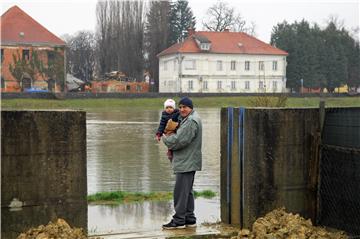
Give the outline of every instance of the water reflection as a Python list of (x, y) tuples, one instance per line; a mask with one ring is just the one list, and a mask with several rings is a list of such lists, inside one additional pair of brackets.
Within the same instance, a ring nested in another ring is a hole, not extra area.
[[(87, 146), (88, 178), (88, 193), (90, 194), (102, 191), (139, 191), (143, 192), (158, 191), (172, 191), (175, 178), (166, 155), (167, 150), (163, 143), (158, 143), (154, 138), (161, 112), (148, 110), (138, 111), (129, 109), (119, 112), (87, 113)], [(135, 203), (116, 206), (97, 206), (89, 205), (88, 210), (88, 227), (91, 234), (159, 229), (162, 224), (170, 219), (173, 212), (172, 202), (145, 202), (143, 203)], [(197, 172), (194, 184), (194, 190), (200, 190), (211, 189), (219, 194), (220, 176), (220, 109), (198, 109), (203, 122), (203, 171)], [(219, 198), (211, 200), (196, 199), (195, 210), (199, 223), (219, 221), (220, 215), (220, 207)]]
[[(166, 153), (167, 149), (163, 144), (154, 140), (154, 135), (158, 126), (158, 122), (161, 112), (148, 110), (136, 111), (129, 108), (120, 112), (87, 113), (87, 154), (88, 194), (104, 191), (139, 191), (143, 192), (160, 191), (173, 191), (174, 177)], [(69, 204), (61, 204), (43, 206), (25, 207), (20, 211), (11, 212), (7, 209), (2, 208), (1, 217), (1, 238), (14, 238), (21, 232), (26, 231), (29, 227), (47, 223), (51, 220), (60, 217), (66, 220), (73, 226), (86, 228), (86, 223), (90, 234), (115, 231), (134, 231), (154, 229), (158, 230), (163, 223), (168, 221), (173, 213), (172, 202), (145, 202), (141, 203), (124, 204), (117, 206), (93, 206)], [(199, 109), (199, 113), (203, 121), (203, 171), (197, 173), (195, 178), (194, 189), (199, 190), (209, 189), (219, 193), (220, 175), (220, 111), (216, 109)], [(196, 199), (195, 206), (195, 212), (198, 218), (198, 222), (213, 222), (220, 219), (219, 198), (212, 200)]]
[[(160, 230), (162, 224), (169, 221), (173, 212), (172, 202), (145, 202), (143, 203), (132, 203), (115, 206), (90, 205), (88, 208), (89, 220), (88, 224), (89, 234), (100, 234), (122, 232), (157, 231), (155, 230)], [(198, 198), (195, 203), (196, 204), (195, 213), (199, 224), (206, 222), (215, 222), (220, 220), (220, 211), (218, 199), (212, 200)]]
[[(140, 191), (144, 192), (155, 191), (172, 191), (174, 180), (174, 176), (171, 170), (170, 164), (166, 156), (166, 148), (163, 144), (154, 140), (154, 135), (158, 125), (160, 111), (134, 111), (129, 109), (121, 112), (91, 113), (87, 113), (87, 140), (88, 180), (88, 192), (89, 194), (101, 191), (113, 191), (117, 190), (130, 191)], [(194, 186), (195, 190), (210, 189), (219, 193), (219, 164), (220, 160), (219, 147), (220, 121), (220, 113), (218, 109), (200, 109), (199, 112), (203, 121), (203, 171), (197, 173)]]

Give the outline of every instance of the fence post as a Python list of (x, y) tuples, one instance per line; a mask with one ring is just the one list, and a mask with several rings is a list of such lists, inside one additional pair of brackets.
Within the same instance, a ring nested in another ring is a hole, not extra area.
[(221, 221), (228, 224), (231, 224), (231, 183), (230, 178), (231, 180), (231, 174), (230, 161), (232, 153), (231, 154), (232, 149), (233, 125), (233, 108), (230, 107), (226, 108), (221, 108), (221, 130), (220, 134), (221, 140), (221, 147), (220, 151), (221, 155), (220, 169), (221, 173), (220, 182), (220, 189), (221, 197), (220, 195), (221, 213)]

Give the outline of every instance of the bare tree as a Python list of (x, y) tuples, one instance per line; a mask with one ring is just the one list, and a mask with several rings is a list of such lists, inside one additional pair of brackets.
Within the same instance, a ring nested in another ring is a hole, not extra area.
[(235, 7), (229, 6), (228, 2), (223, 2), (219, 0), (207, 10), (205, 18), (207, 20), (202, 22), (205, 29), (211, 31), (216, 31), (220, 32), (226, 30), (230, 30), (238, 32), (246, 32), (252, 35), (255, 34), (255, 24), (253, 23), (249, 26), (247, 26), (246, 21), (242, 18), (241, 14), (236, 12)]
[(95, 34), (89, 31), (81, 31), (72, 36), (67, 36), (66, 41), (68, 49), (67, 52), (67, 71), (76, 77), (81, 79), (85, 81), (90, 81), (94, 78), (96, 60), (95, 57), (96, 40), (94, 35)]
[(105, 1), (98, 1), (96, 10), (97, 16), (97, 37), (100, 74), (102, 75), (107, 72), (116, 70), (124, 72), (128, 76), (134, 77), (138, 79), (142, 79), (144, 59), (144, 37), (145, 15), (145, 7), (144, 2), (140, 0), (126, 1), (107, 0)]

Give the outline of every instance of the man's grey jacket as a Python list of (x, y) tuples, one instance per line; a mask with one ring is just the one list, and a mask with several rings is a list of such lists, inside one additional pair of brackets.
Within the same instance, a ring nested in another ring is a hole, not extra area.
[(194, 171), (200, 171), (202, 167), (202, 153), (201, 149), (202, 145), (202, 125), (201, 120), (197, 112), (193, 110), (185, 119), (180, 118), (181, 122), (179, 127), (176, 133), (169, 136), (163, 136), (163, 141), (167, 147), (173, 151), (173, 155), (172, 166), (175, 173), (178, 173)]

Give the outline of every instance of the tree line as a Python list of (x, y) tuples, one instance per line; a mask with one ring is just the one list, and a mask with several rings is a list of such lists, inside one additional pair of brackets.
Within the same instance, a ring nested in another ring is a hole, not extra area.
[[(139, 0), (127, 1), (106, 0), (98, 2), (96, 8), (97, 26), (95, 32), (81, 31), (71, 36), (69, 35), (63, 37), (67, 44), (67, 72), (85, 81), (90, 81), (96, 78), (100, 78), (106, 73), (112, 71), (121, 71), (127, 75), (142, 80), (145, 71), (149, 72), (154, 83), (153, 91), (158, 91), (159, 65), (157, 54), (174, 44), (183, 41), (188, 35), (189, 28), (195, 30), (196, 19), (189, 5), (187, 0), (165, 1), (153, 1), (147, 2)], [(219, 1), (208, 9), (205, 19), (202, 23), (204, 29), (211, 31), (221, 31), (228, 29), (235, 31), (245, 31), (253, 35), (255, 34), (255, 26), (254, 22), (248, 25), (239, 12), (235, 12), (235, 7)]]
[[(157, 56), (160, 52), (174, 44), (183, 41), (188, 35), (188, 29), (195, 29), (196, 18), (186, 0), (162, 1), (143, 1), (139, 0), (127, 1), (106, 0), (98, 2), (96, 8), (97, 25), (96, 32), (82, 31), (65, 38), (68, 47), (67, 54), (67, 72), (85, 81), (89, 81), (102, 78), (105, 73), (112, 71), (121, 71), (128, 76), (141, 80), (145, 72), (150, 73), (153, 91), (158, 91), (159, 83), (159, 62)], [(287, 60), (287, 87), (298, 90), (301, 78), (305, 87), (315, 87), (326, 88), (330, 91), (343, 84), (353, 87), (360, 87), (359, 72), (359, 42), (354, 39), (345, 28), (339, 28), (333, 21), (323, 30), (317, 24), (311, 26), (306, 20), (290, 24), (286, 22), (280, 23), (273, 28), (271, 39), (271, 44), (289, 53)], [(226, 30), (246, 32), (251, 35), (256, 36), (255, 30), (256, 26), (252, 21), (249, 25), (235, 9), (236, 8), (220, 0), (207, 9), (202, 25), (203, 30), (212, 31), (222, 31)]]
[(294, 90), (299, 91), (302, 83), (304, 87), (313, 88), (320, 88), (322, 92), (325, 88), (329, 92), (334, 92), (335, 88), (346, 85), (355, 91), (360, 85), (360, 60), (359, 41), (354, 39), (349, 32), (340, 23), (336, 18), (330, 18), (326, 26), (323, 30), (316, 24), (311, 25), (305, 20), (290, 24), (285, 21), (276, 25), (273, 29), (271, 36), (271, 44), (289, 53), (287, 60), (287, 88)]

